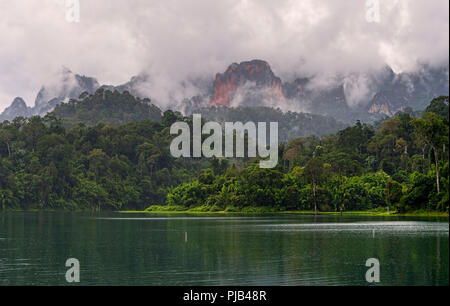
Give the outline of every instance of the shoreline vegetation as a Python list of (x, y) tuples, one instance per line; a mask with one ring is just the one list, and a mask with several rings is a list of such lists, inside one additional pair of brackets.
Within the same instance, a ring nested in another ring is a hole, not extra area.
[[(204, 206), (192, 209), (184, 209), (181, 207), (172, 207), (155, 205), (148, 208), (148, 209), (141, 211), (119, 211), (119, 213), (126, 214), (184, 214), (204, 216), (211, 215), (236, 214), (245, 215), (283, 214), (294, 215), (315, 215), (314, 210), (288, 210), (290, 211), (282, 210), (268, 209), (256, 207), (248, 207), (243, 209), (237, 208), (229, 208), (225, 210), (214, 211), (208, 210), (208, 208)], [(374, 210), (356, 211), (343, 211), (342, 216), (408, 216), (415, 217), (413, 216), (422, 217), (449, 217), (449, 212), (419, 210), (406, 213), (400, 213), (395, 210), (388, 211), (384, 209), (372, 209)], [(321, 212), (317, 212), (317, 215), (334, 215), (339, 216), (342, 212), (336, 211), (323, 211)]]
[[(185, 214), (186, 215), (209, 216), (214, 215), (284, 215), (315, 215), (314, 210), (279, 210), (256, 207), (248, 207), (243, 209), (239, 208), (230, 208), (223, 210), (214, 211), (208, 210), (205, 206), (191, 209), (183, 209), (176, 207), (153, 205), (152, 209), (140, 210), (121, 210), (117, 211), (111, 210), (105, 210), (101, 212), (110, 212), (122, 214), (154, 214), (158, 215), (162, 214), (167, 215), (172, 214), (181, 215)], [(342, 216), (378, 216), (401, 217), (442, 217), (449, 218), (449, 212), (420, 210), (401, 213), (395, 210), (388, 211), (382, 207), (381, 209), (377, 209), (356, 211), (343, 211)], [(3, 211), (0, 209), (0, 216), (2, 212), (59, 212), (75, 213), (92, 212), (96, 213), (96, 211), (85, 209), (68, 210), (60, 209), (28, 209), (10, 208)], [(319, 215), (332, 215), (337, 216), (341, 215), (340, 211), (321, 211), (316, 213)]]

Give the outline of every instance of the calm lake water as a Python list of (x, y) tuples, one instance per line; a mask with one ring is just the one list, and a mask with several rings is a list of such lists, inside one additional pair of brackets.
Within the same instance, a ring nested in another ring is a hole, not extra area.
[(17, 212), (0, 213), (0, 285), (66, 285), (65, 276), (66, 270), (65, 263), (68, 258), (77, 258), (80, 263), (81, 285), (359, 285), (366, 285), (365, 276), (367, 269), (365, 263), (368, 258), (379, 258), (381, 269), (381, 285), (449, 285), (449, 227), (448, 218), (415, 218), (348, 216), (304, 216), (296, 215), (254, 216), (218, 216), (198, 217), (174, 215), (127, 215), (116, 213), (104, 213), (98, 214), (47, 212), (43, 213)]

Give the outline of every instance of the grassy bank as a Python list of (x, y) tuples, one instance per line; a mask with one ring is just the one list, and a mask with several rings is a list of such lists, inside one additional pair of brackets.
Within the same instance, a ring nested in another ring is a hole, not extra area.
[[(293, 211), (279, 210), (275, 208), (261, 207), (247, 207), (243, 208), (229, 207), (225, 210), (215, 209), (205, 206), (189, 209), (179, 206), (159, 206), (155, 205), (150, 207), (143, 211), (119, 211), (122, 213), (135, 213), (158, 214), (191, 214), (200, 215), (223, 214), (283, 214), (314, 215), (314, 211), (299, 211), (295, 210)], [(448, 213), (436, 211), (417, 211), (405, 213), (399, 213), (396, 211), (392, 211), (388, 212), (383, 209), (374, 209), (376, 210), (358, 211), (344, 211), (342, 215), (355, 215), (378, 216), (407, 216), (430, 217), (449, 217)], [(330, 211), (332, 212), (318, 212), (319, 215), (340, 215), (340, 212)]]
[[(302, 210), (282, 210), (274, 208), (264, 207), (247, 207), (243, 208), (229, 207), (225, 210), (215, 209), (211, 209), (211, 207), (205, 206), (189, 209), (179, 206), (158, 206), (154, 205), (142, 211), (115, 211), (120, 213), (129, 214), (183, 214), (204, 216), (213, 215), (236, 214), (243, 215), (268, 214), (314, 215), (314, 211)], [(344, 211), (342, 215), (369, 216), (399, 216), (422, 217), (449, 217), (449, 214), (445, 212), (420, 210), (403, 213), (399, 213), (396, 211), (392, 211), (388, 212), (383, 209), (373, 209), (375, 210), (357, 211)], [(25, 212), (98, 212), (91, 210), (83, 210), (79, 209), (75, 210), (53, 209), (7, 209), (4, 211), (0, 210), (0, 213), (10, 211)], [(320, 211), (317, 215), (340, 215), (340, 212), (328, 211)], [(102, 210), (102, 212), (114, 212), (114, 210)]]

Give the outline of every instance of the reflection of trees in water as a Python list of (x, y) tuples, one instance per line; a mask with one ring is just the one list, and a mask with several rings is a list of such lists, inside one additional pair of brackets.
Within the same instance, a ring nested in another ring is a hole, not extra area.
[[(6, 241), (1, 241), (0, 258), (8, 258), (8, 264), (20, 258), (29, 260), (30, 265), (8, 273), (9, 283), (64, 284), (65, 262), (70, 256), (79, 259), (81, 268), (81, 284), (142, 285), (309, 285), (344, 284), (365, 285), (365, 261), (369, 258), (379, 258), (381, 266), (381, 285), (425, 284), (443, 284), (448, 278), (448, 235), (398, 234), (386, 231), (378, 231), (375, 239), (371, 230), (343, 230), (339, 223), (357, 221), (353, 217), (346, 219), (339, 216), (312, 216), (278, 217), (271, 219), (267, 217), (225, 218), (180, 218), (166, 219), (158, 215), (157, 220), (127, 218), (119, 220), (96, 219), (97, 215), (62, 213), (24, 213), (13, 212), (1, 215), (0, 237), (8, 237)], [(329, 223), (336, 224), (328, 229), (320, 226)], [(297, 224), (309, 224), (308, 228), (292, 226)], [(124, 216), (115, 214), (115, 218)], [(4, 279), (0, 271), (0, 279)]]

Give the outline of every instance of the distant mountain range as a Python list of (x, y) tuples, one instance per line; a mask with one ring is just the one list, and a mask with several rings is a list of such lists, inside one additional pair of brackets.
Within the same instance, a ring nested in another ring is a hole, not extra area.
[[(288, 82), (283, 82), (272, 70), (267, 62), (260, 60), (254, 60), (231, 64), (225, 72), (217, 74), (214, 80), (201, 80), (190, 85), (196, 86), (197, 95), (185, 98), (181, 101), (172, 101), (170, 107), (189, 114), (198, 109), (221, 107), (265, 107), (330, 116), (342, 122), (351, 124), (358, 120), (370, 122), (390, 116), (409, 107), (415, 110), (423, 110), (434, 97), (449, 94), (449, 77), (448, 66), (436, 69), (425, 65), (417, 72), (397, 74), (389, 67), (371, 73), (336, 76), (326, 82), (318, 82), (322, 76), (300, 77)], [(33, 107), (28, 107), (24, 100), (18, 96), (0, 116), (0, 121), (11, 120), (17, 116), (29, 117), (35, 115), (44, 115), (60, 103), (77, 98), (83, 93), (93, 94), (99, 88), (112, 91), (116, 90), (121, 93), (127, 91), (134, 96), (146, 99), (148, 95), (143, 92), (144, 87), (155, 105), (161, 106), (151, 95), (150, 75), (141, 74), (132, 78), (129, 82), (118, 86), (100, 85), (95, 78), (75, 74), (64, 67), (51, 84), (44, 85), (38, 93)]]
[(19, 97), (15, 98), (10, 106), (6, 108), (0, 116), (0, 122), (7, 120), (11, 120), (18, 116), (27, 117), (35, 115), (44, 115), (54, 109), (56, 105), (73, 98), (78, 98), (82, 93), (86, 92), (91, 94), (95, 92), (100, 86), (98, 82), (95, 78), (87, 77), (72, 73), (69, 69), (63, 67), (53, 80), (48, 84), (41, 87), (36, 97), (34, 107), (28, 107), (23, 99)]
[(436, 70), (424, 65), (420, 72), (415, 74), (395, 74), (390, 67), (368, 74), (358, 74), (336, 77), (327, 85), (317, 84), (314, 78), (298, 78), (290, 82), (283, 83), (272, 71), (268, 63), (260, 60), (231, 64), (224, 73), (217, 75), (213, 85), (213, 93), (210, 104), (214, 106), (218, 105), (227, 106), (274, 106), (289, 110), (296, 110), (300, 109), (310, 113), (332, 116), (340, 121), (352, 123), (356, 120), (371, 121), (387, 116), (392, 116), (396, 113), (410, 107), (415, 110), (423, 110), (434, 97), (449, 94), (449, 83), (448, 66)]

